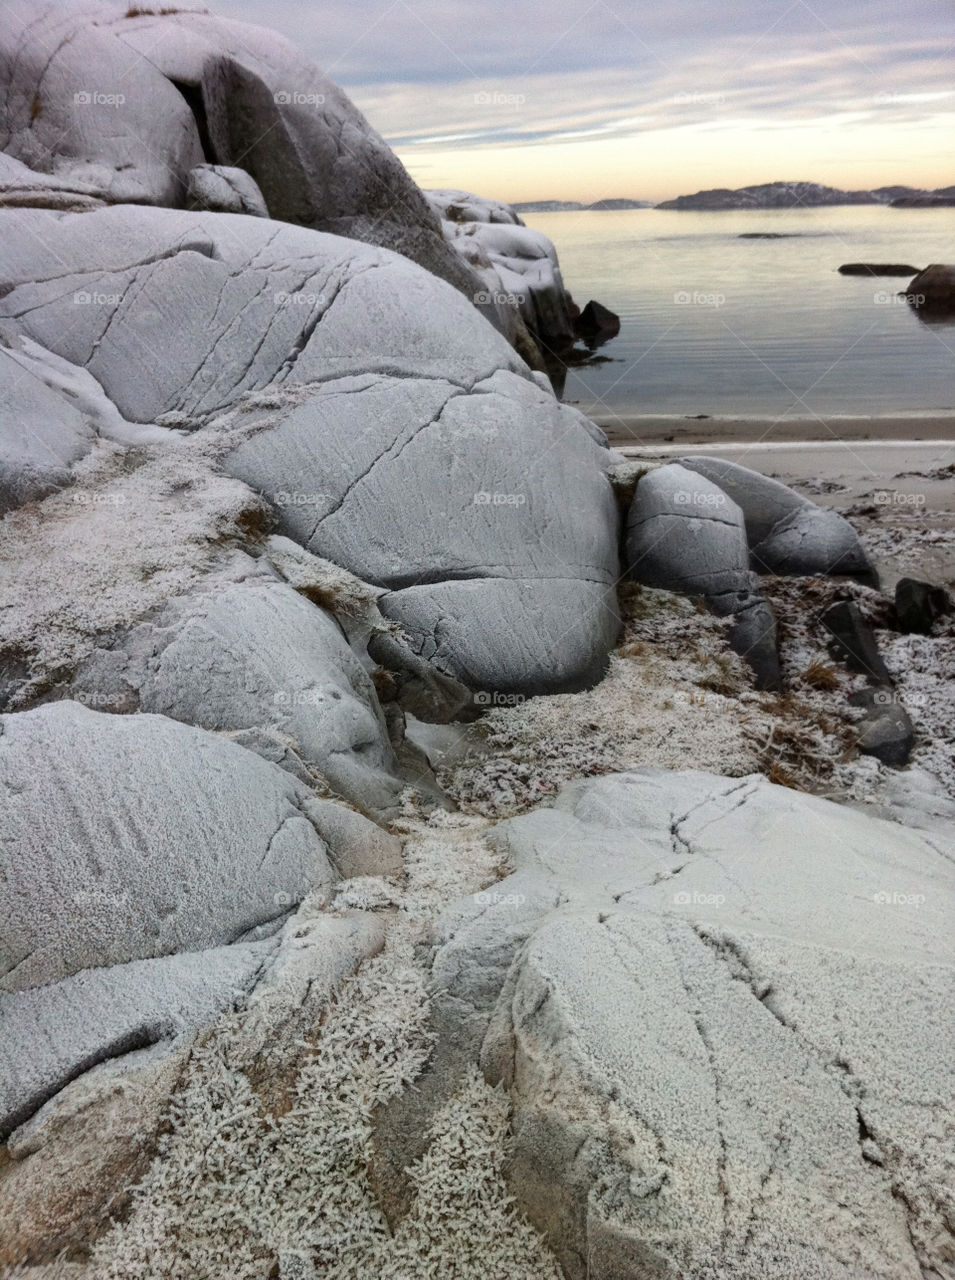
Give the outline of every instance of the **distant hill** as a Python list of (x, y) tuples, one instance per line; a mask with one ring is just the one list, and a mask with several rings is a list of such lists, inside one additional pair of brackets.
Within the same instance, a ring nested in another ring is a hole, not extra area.
[(639, 201), (623, 198), (611, 198), (597, 201), (591, 204), (570, 201), (546, 200), (514, 203), (511, 207), (517, 212), (598, 211), (618, 211), (653, 207), (653, 201)]
[(935, 204), (951, 198), (952, 187), (933, 192), (904, 186), (889, 186), (865, 191), (846, 191), (811, 182), (791, 181), (762, 184), (736, 189), (716, 188), (678, 197), (656, 205), (658, 209), (706, 211), (757, 209), (783, 209), (826, 206), (888, 204), (900, 207), (909, 207)]

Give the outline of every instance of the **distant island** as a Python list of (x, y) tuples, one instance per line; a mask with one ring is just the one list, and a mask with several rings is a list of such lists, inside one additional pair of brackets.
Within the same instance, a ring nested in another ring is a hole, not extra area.
[(597, 201), (589, 204), (573, 201), (545, 200), (513, 203), (511, 207), (518, 213), (529, 212), (594, 211), (614, 211), (653, 208), (653, 201), (638, 201), (625, 198), (611, 198)]
[(782, 209), (846, 205), (888, 205), (892, 207), (947, 207), (955, 204), (955, 187), (927, 191), (900, 185), (860, 191), (845, 191), (813, 182), (797, 181), (784, 182), (778, 181), (735, 189), (719, 188), (701, 191), (657, 204), (657, 209), (707, 211), (757, 209)]

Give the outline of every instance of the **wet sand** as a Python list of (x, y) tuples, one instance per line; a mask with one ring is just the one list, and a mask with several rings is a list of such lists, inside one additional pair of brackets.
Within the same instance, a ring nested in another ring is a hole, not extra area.
[(944, 440), (955, 442), (955, 413), (887, 415), (820, 415), (816, 417), (761, 417), (716, 415), (701, 418), (676, 415), (616, 415), (604, 411), (588, 415), (603, 429), (614, 446), (660, 445), (672, 442), (682, 445), (766, 442), (833, 441), (921, 441)]

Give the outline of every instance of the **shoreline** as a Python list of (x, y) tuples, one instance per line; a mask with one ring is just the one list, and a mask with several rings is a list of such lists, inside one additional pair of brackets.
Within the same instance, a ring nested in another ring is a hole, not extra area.
[(647, 446), (671, 444), (828, 443), (868, 441), (874, 443), (886, 443), (890, 441), (931, 443), (955, 441), (955, 411), (925, 413), (902, 413), (887, 415), (832, 415), (800, 418), (765, 415), (716, 415), (701, 417), (690, 415), (596, 413), (588, 416), (605, 432), (612, 446)]

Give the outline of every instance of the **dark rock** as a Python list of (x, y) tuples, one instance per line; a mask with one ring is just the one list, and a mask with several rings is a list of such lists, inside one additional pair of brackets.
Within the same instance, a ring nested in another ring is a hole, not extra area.
[(586, 304), (575, 323), (576, 336), (587, 339), (598, 338), (605, 342), (620, 333), (620, 320), (618, 316), (598, 302), (591, 300)]
[(910, 277), (917, 274), (919, 269), (906, 264), (858, 263), (842, 264), (838, 269), (839, 273), (845, 275), (880, 276), (906, 276)]
[(929, 634), (936, 619), (950, 609), (951, 603), (945, 589), (913, 578), (901, 578), (895, 586), (895, 608), (899, 629), (906, 633)]
[(730, 634), (730, 642), (734, 651), (747, 662), (754, 672), (756, 687), (761, 690), (777, 691), (783, 688), (778, 649), (777, 622), (770, 602), (755, 596), (747, 606), (737, 612)]
[(913, 277), (904, 293), (912, 306), (918, 309), (948, 313), (955, 310), (955, 264), (931, 264)]
[(830, 635), (828, 646), (833, 656), (847, 664), (852, 670), (864, 675), (874, 684), (891, 688), (892, 679), (879, 652), (873, 632), (863, 617), (857, 605), (850, 601), (838, 601), (825, 611), (821, 620)]
[(863, 753), (873, 755), (887, 765), (901, 767), (908, 762), (915, 736), (914, 725), (894, 689), (884, 688), (863, 689), (849, 696), (849, 704), (865, 708), (865, 715), (857, 726), (859, 748)]

